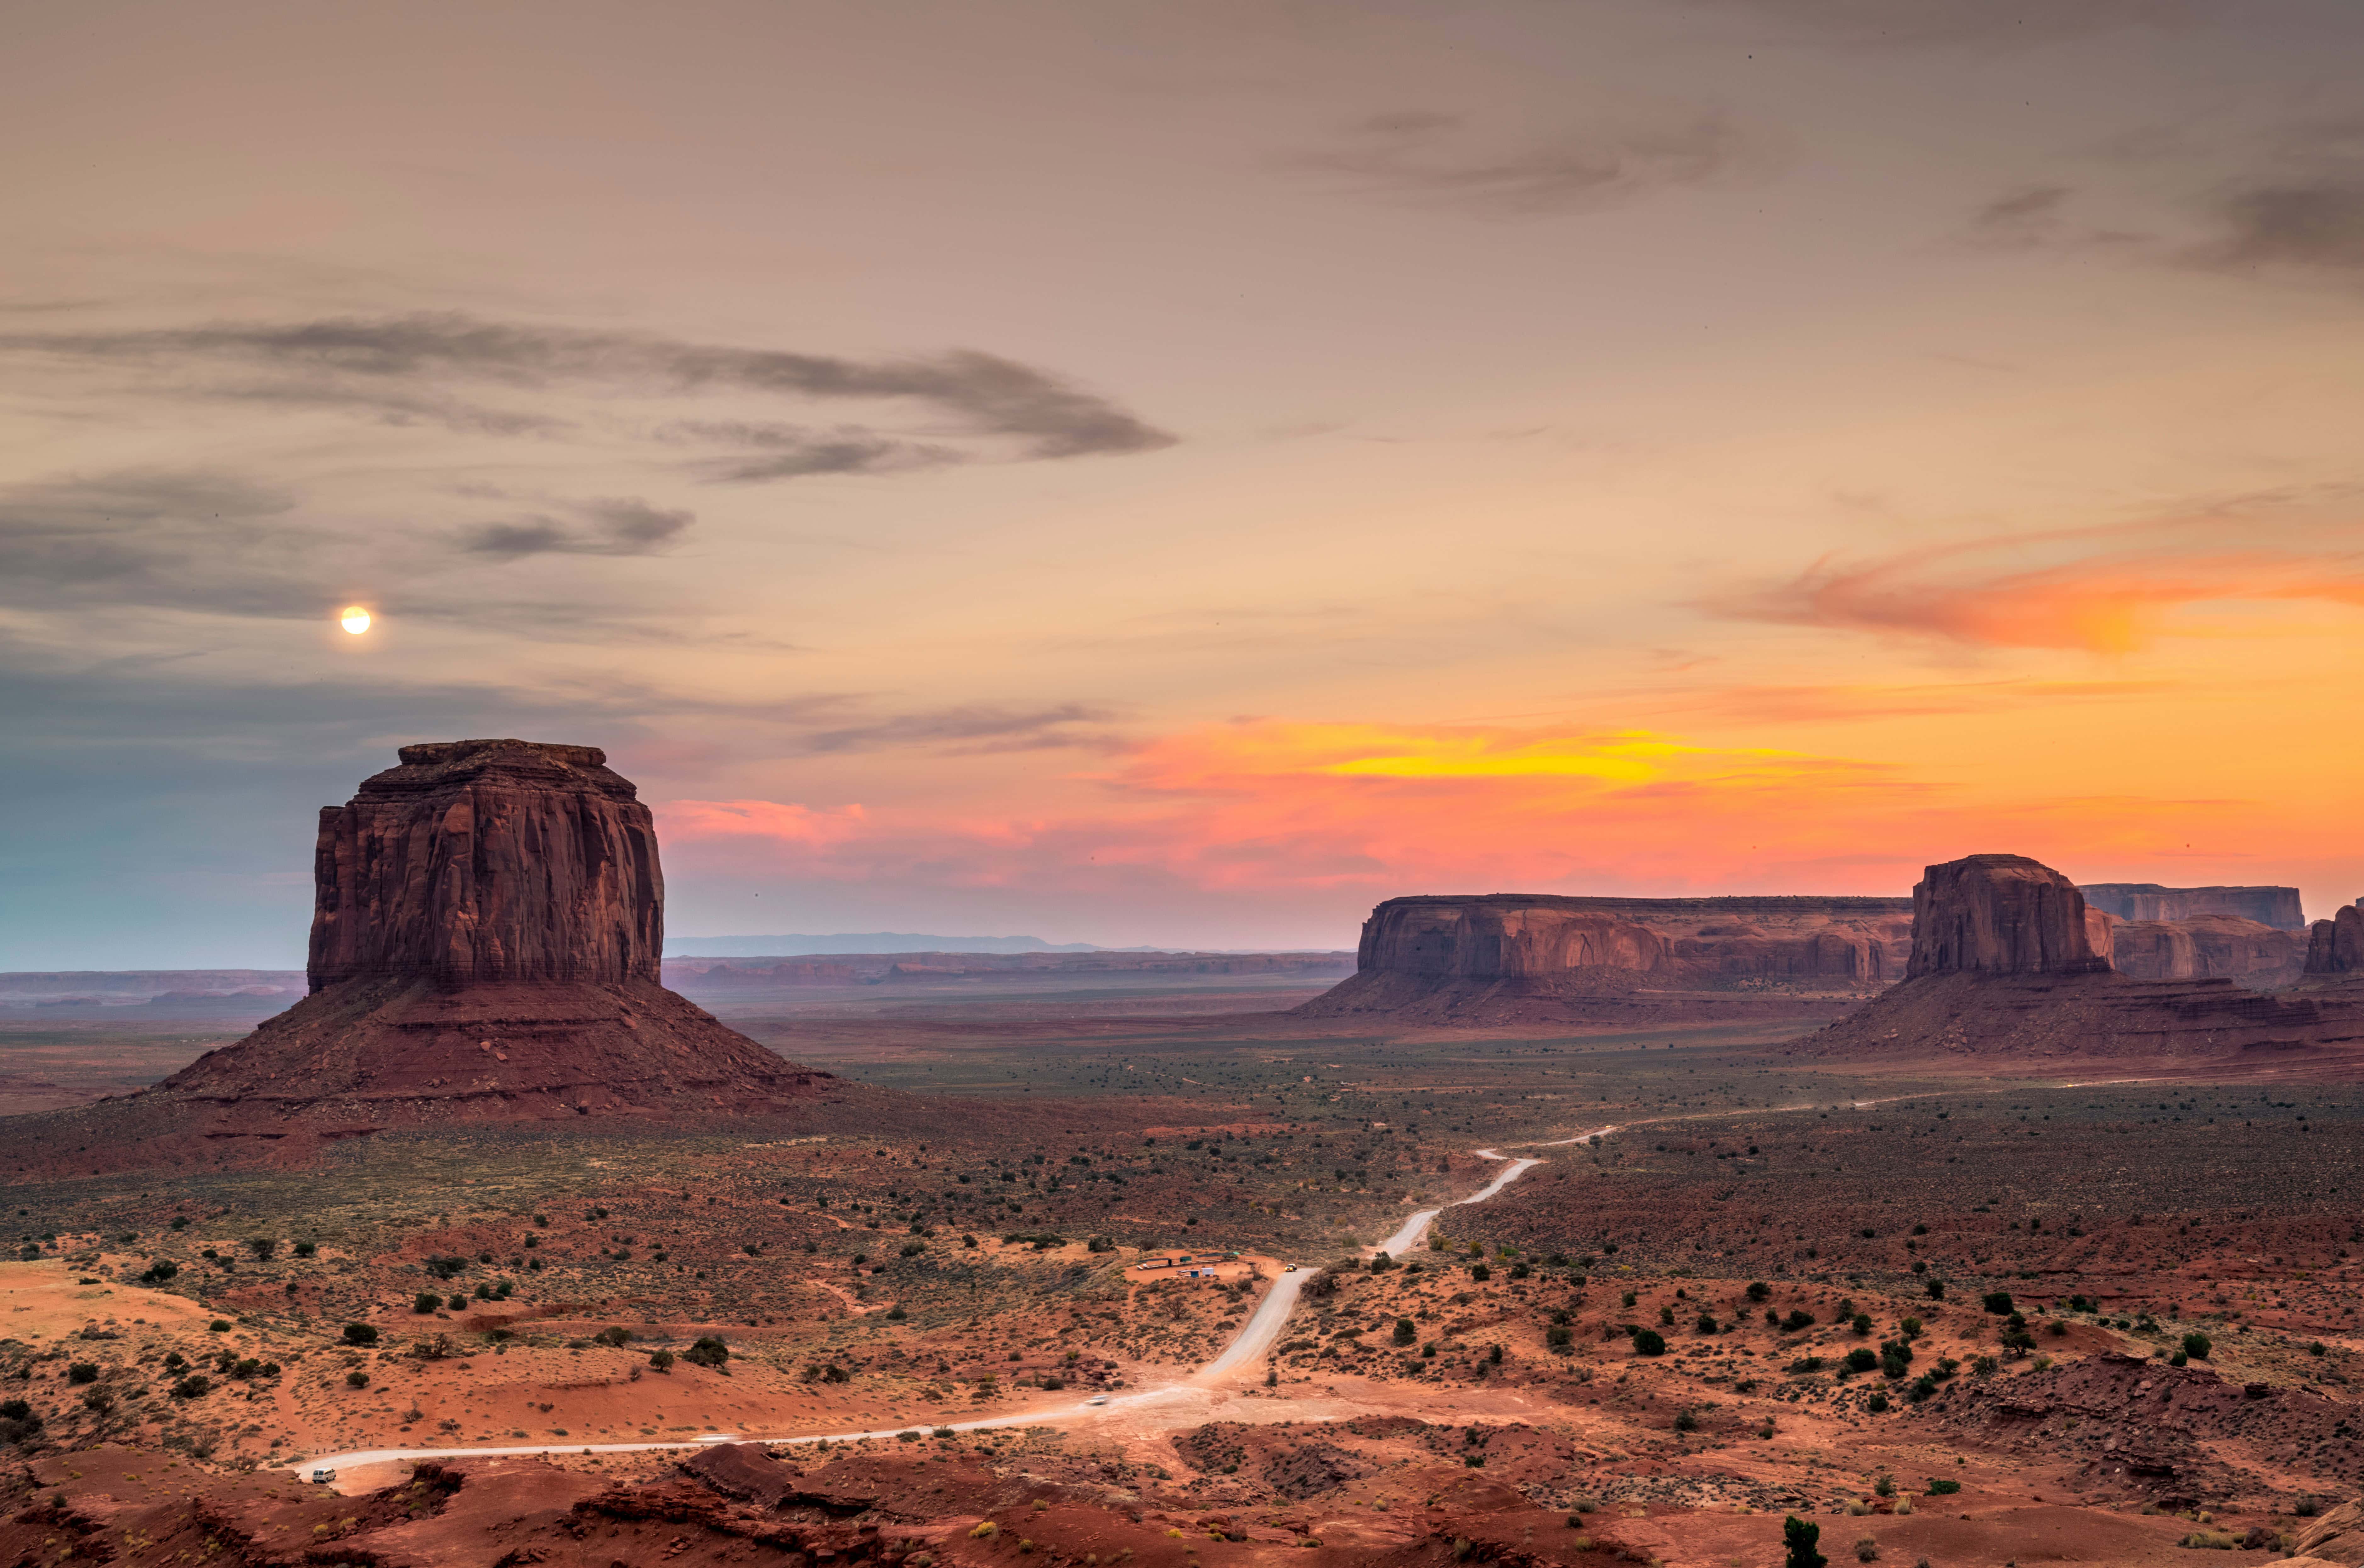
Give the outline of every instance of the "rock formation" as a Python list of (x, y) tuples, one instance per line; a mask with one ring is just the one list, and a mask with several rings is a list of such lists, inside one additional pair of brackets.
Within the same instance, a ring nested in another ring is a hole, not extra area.
[(1911, 952), (1905, 977), (1944, 974), (2073, 974), (2106, 971), (2109, 960), (2095, 951), (2082, 894), (2064, 875), (2024, 856), (1988, 853), (1929, 867), (1914, 890)]
[(2110, 928), (2108, 917), (2085, 909), (2079, 891), (2057, 872), (2021, 856), (1979, 855), (1929, 868), (1915, 890), (1913, 940), (1906, 980), (1831, 1026), (1790, 1046), (1792, 1053), (1833, 1057), (2139, 1058), (2157, 1064), (2234, 1066), (2258, 1060), (2286, 1065), (2333, 1055), (2345, 1060), (2364, 1056), (2364, 992), (2267, 995), (2223, 978), (2141, 980), (2110, 968), (2089, 933), (2097, 920), (2124, 963), (2149, 963), (2150, 940), (2138, 923)]
[(2334, 918), (2314, 922), (2310, 931), (2303, 969), (2308, 978), (2349, 976), (2364, 971), (2364, 909), (2351, 904), (2338, 909)]
[(2252, 920), (2225, 917), (2203, 917), (2182, 921), (2111, 921), (2111, 966), (2133, 978), (2147, 980), (2231, 979), (2253, 989), (2276, 989), (2294, 984), (2303, 974), (2308, 944), (2296, 934)]
[(1860, 897), (1734, 897), (1679, 899), (1490, 895), (1396, 897), (1379, 905), (1364, 925), (1355, 975), (1296, 1011), (1314, 1018), (1380, 1013), (1401, 1020), (1478, 1024), (1829, 1015), (1834, 998), (1853, 998), (1901, 978), (1909, 949), (1910, 906), (1905, 900)]
[(602, 1116), (676, 1117), (781, 1111), (849, 1092), (830, 1075), (794, 1066), (658, 984), (663, 884), (650, 813), (596, 748), (490, 740), (403, 747), (400, 766), (366, 780), (351, 804), (321, 812), (307, 996), (237, 1043), (210, 1052), (147, 1092), (69, 1113), (103, 1125), (75, 1129), (118, 1163), (136, 1162), (153, 1146), (287, 1144), (283, 1152), (387, 1128)]
[(2089, 905), (2121, 921), (2182, 922), (2215, 917), (2242, 919), (2299, 933), (2306, 929), (2298, 888), (2269, 885), (2172, 888), (2155, 884), (2111, 883), (2084, 884), (2080, 888)]

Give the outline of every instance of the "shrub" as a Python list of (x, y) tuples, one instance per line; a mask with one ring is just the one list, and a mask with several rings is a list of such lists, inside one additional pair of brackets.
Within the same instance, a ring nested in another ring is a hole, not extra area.
[(1781, 1329), (1787, 1333), (1797, 1333), (1813, 1326), (1816, 1320), (1813, 1315), (1800, 1309), (1793, 1309), (1781, 1323)]
[(898, 1322), (905, 1321), (908, 1317), (907, 1311), (903, 1306), (897, 1304), (885, 1314), (886, 1318), (890, 1321)]
[(1908, 1316), (1902, 1319), (1900, 1325), (1900, 1334), (1907, 1340), (1916, 1340), (1924, 1336), (1925, 1326), (1921, 1319), (1916, 1317)]
[(998, 1534), (999, 1526), (995, 1522), (987, 1518), (976, 1526), (968, 1532), (971, 1539), (988, 1539)]
[(1697, 1418), (1692, 1411), (1686, 1409), (1678, 1414), (1673, 1424), (1674, 1429), (1679, 1432), (1692, 1432), (1698, 1430), (1699, 1423)]
[(1878, 1560), (1881, 1554), (1876, 1538), (1867, 1536), (1855, 1542), (1854, 1552), (1858, 1562), (1870, 1562)]
[(1719, 1332), (1719, 1326), (1717, 1320), (1712, 1314), (1703, 1312), (1698, 1315), (1695, 1325), (1696, 1331), (1701, 1335), (1712, 1336)]
[(1943, 1300), (1946, 1293), (1946, 1285), (1943, 1280), (1933, 1275), (1924, 1280), (1924, 1291), (1927, 1296), (1934, 1300)]
[(1819, 1526), (1791, 1515), (1785, 1518), (1783, 1530), (1786, 1551), (1783, 1568), (1826, 1568), (1828, 1559), (1817, 1551), (1820, 1530)]
[(1880, 1364), (1880, 1359), (1878, 1353), (1867, 1347), (1856, 1347), (1849, 1351), (1845, 1359), (1846, 1368), (1853, 1373), (1868, 1373)]
[(421, 1292), (415, 1296), (413, 1311), (419, 1315), (430, 1315), (439, 1310), (443, 1303), (440, 1293)]
[(95, 1363), (84, 1362), (71, 1363), (68, 1370), (68, 1380), (71, 1385), (85, 1385), (95, 1383), (99, 1376), (99, 1369)]
[(173, 1385), (170, 1392), (173, 1398), (184, 1400), (201, 1397), (209, 1393), (212, 1387), (210, 1380), (200, 1374), (194, 1373), (183, 1378)]
[(1990, 1315), (2002, 1316), (2012, 1314), (2014, 1308), (2013, 1299), (2011, 1294), (2005, 1291), (1987, 1292), (1982, 1297), (1982, 1305), (1985, 1311)]
[(1972, 1365), (1972, 1373), (1974, 1377), (1981, 1380), (1992, 1377), (1999, 1369), (1999, 1361), (1992, 1355), (1981, 1355), (1974, 1359)]
[(2181, 1348), (2184, 1354), (2191, 1360), (2209, 1360), (2213, 1347), (2213, 1342), (2206, 1334), (2194, 1331), (2184, 1335), (2181, 1340)]
[(630, 1342), (634, 1338), (629, 1330), (619, 1326), (608, 1326), (603, 1328), (593, 1336), (594, 1342), (604, 1346), (619, 1347)]
[(1812, 1355), (1799, 1358), (1789, 1364), (1787, 1371), (1790, 1375), (1802, 1375), (1821, 1372), (1826, 1363), (1822, 1357)]
[(1878, 1414), (1886, 1413), (1890, 1407), (1890, 1401), (1885, 1392), (1875, 1392), (1867, 1403), (1867, 1407), (1871, 1413)]
[(345, 1379), (347, 1386), (356, 1389), (364, 1389), (368, 1387), (371, 1380), (367, 1372), (357, 1369), (347, 1373)]
[(105, 1417), (114, 1410), (117, 1401), (110, 1391), (102, 1387), (93, 1387), (86, 1390), (82, 1396), (81, 1402), (85, 1408), (96, 1416)]
[(1399, 1347), (1409, 1347), (1417, 1340), (1417, 1329), (1411, 1318), (1399, 1318), (1394, 1326), (1391, 1336), (1392, 1343)]
[(292, 1249), (294, 1255), (299, 1258), (311, 1258), (317, 1254), (317, 1243), (309, 1240), (300, 1240), (294, 1243)]
[(1652, 1357), (1663, 1354), (1667, 1348), (1665, 1340), (1656, 1330), (1645, 1328), (1635, 1330), (1633, 1336), (1633, 1346), (1637, 1354)]
[(728, 1361), (730, 1352), (721, 1338), (710, 1335), (700, 1337), (688, 1351), (682, 1352), (682, 1358), (695, 1364), (719, 1368)]
[(1545, 1337), (1548, 1347), (1556, 1353), (1572, 1353), (1573, 1329), (1564, 1326), (1555, 1326), (1547, 1329)]
[(362, 1346), (374, 1345), (379, 1340), (379, 1330), (373, 1326), (356, 1322), (349, 1322), (342, 1327), (342, 1341), (349, 1345)]
[(168, 1259), (159, 1259), (152, 1262), (147, 1269), (136, 1277), (139, 1283), (150, 1284), (160, 1284), (169, 1281), (177, 1275), (179, 1269), (177, 1262)]
[(1962, 1483), (1955, 1479), (1931, 1477), (1929, 1481), (1926, 1495), (1933, 1496), (1946, 1496), (1957, 1494), (1961, 1491)]
[(653, 1371), (668, 1373), (676, 1358), (670, 1350), (659, 1349), (650, 1352), (649, 1362)]
[(927, 1250), (925, 1242), (921, 1240), (913, 1240), (904, 1244), (899, 1250), (899, 1255), (904, 1258), (915, 1257), (925, 1253)]
[(1087, 1242), (1087, 1251), (1094, 1253), (1104, 1253), (1113, 1251), (1116, 1245), (1111, 1237), (1106, 1235), (1091, 1236)]
[(2203, 1529), (2191, 1532), (2180, 1539), (2179, 1545), (2187, 1548), (2223, 1550), (2236, 1550), (2239, 1545), (2238, 1538), (2223, 1531)]
[(440, 1280), (450, 1280), (468, 1266), (468, 1260), (459, 1257), (430, 1256), (424, 1261), (422, 1266), (430, 1276)]
[(1470, 1272), (1472, 1280), (1482, 1284), (1490, 1278), (1490, 1267), (1484, 1263), (1478, 1263), (1472, 1266)]
[(1764, 1281), (1751, 1282), (1745, 1288), (1745, 1295), (1750, 1301), (1759, 1303), (1763, 1302), (1768, 1298), (1770, 1294), (1770, 1285)]

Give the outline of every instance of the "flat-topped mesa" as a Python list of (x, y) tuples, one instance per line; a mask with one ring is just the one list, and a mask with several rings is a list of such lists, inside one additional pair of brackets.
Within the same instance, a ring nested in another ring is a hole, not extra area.
[(1907, 979), (1947, 973), (2064, 975), (2108, 971), (2106, 921), (2090, 920), (2083, 895), (2065, 875), (2024, 856), (1990, 853), (1930, 866), (1914, 890), (1912, 940)]
[(1297, 1010), (1316, 1017), (1381, 1013), (1402, 1020), (1483, 1024), (1824, 1015), (1847, 996), (1901, 979), (1909, 947), (1910, 903), (1900, 898), (1790, 896), (1651, 898), (1497, 894), (1407, 896), (1381, 902), (1364, 926), (1355, 975)]
[(630, 782), (609, 769), (598, 748), (508, 740), (475, 740), (404, 746), (399, 765), (365, 780), (347, 806), (321, 809), (316, 854), (316, 905), (307, 969), (312, 991), (356, 978), (421, 978), (443, 982), (657, 980), (663, 947), (663, 884), (652, 817)]
[(2088, 906), (2125, 922), (2183, 922), (2220, 917), (2252, 921), (2286, 931), (2302, 932), (2307, 930), (2298, 888), (2280, 885), (2216, 886), (2175, 888), (2155, 884), (2108, 883), (2080, 885)]

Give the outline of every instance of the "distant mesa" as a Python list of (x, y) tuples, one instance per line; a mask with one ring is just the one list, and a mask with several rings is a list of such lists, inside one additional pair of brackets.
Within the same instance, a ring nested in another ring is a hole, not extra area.
[(17, 1118), (15, 1143), (43, 1119), (81, 1118), (92, 1151), (112, 1148), (119, 1163), (142, 1141), (286, 1144), (289, 1150), (389, 1128), (613, 1116), (680, 1117), (782, 1111), (848, 1091), (829, 1074), (797, 1068), (660, 984), (663, 885), (651, 813), (597, 748), (501, 739), (403, 746), (398, 766), (367, 779), (349, 804), (320, 812), (307, 996), (237, 1043), (213, 1051), (144, 1093), (50, 1118)]
[[(2088, 910), (2080, 889), (2053, 869), (2017, 854), (1980, 854), (1928, 867), (1915, 892), (1911, 955), (1904, 982), (1790, 1049), (1798, 1053), (1849, 1058), (2139, 1058), (2151, 1064), (2234, 1067), (2255, 1061), (2286, 1065), (2364, 1052), (2364, 986), (2321, 983), (2278, 993), (2251, 989), (2226, 976), (2139, 978), (2108, 966), (2111, 954), (2135, 931), (2155, 949), (2158, 921), (2117, 925), (2104, 913)], [(2284, 935), (2262, 923), (2218, 917), (2175, 926), (2196, 945), (2207, 931), (2235, 947)], [(2336, 954), (2336, 929), (2314, 944)]]
[(2088, 906), (2121, 922), (2183, 922), (2219, 917), (2245, 920), (2292, 932), (2304, 933), (2307, 929), (2298, 888), (2275, 885), (2172, 888), (2155, 884), (2105, 883), (2080, 885)]
[(1080, 953), (1116, 951), (1139, 951), (1144, 949), (1108, 950), (1087, 943), (1054, 944), (1034, 936), (957, 937), (896, 932), (817, 934), (732, 935), (701, 938), (669, 937), (663, 945), (666, 959), (792, 957), (820, 955), (873, 955), (897, 953)]
[(1903, 975), (1910, 954), (1912, 905), (1901, 898), (1785, 896), (1663, 899), (1498, 894), (1482, 895), (1399, 897), (1379, 904), (1365, 924), (1353, 977), (1294, 1011), (1315, 1018), (1373, 1015), (1411, 1022), (1489, 1027), (1556, 1022), (1634, 1022), (1827, 1017)]
[(2339, 908), (2333, 918), (2315, 922), (2311, 928), (2303, 969), (2306, 976), (2324, 979), (2364, 974), (2364, 909), (2353, 904)]

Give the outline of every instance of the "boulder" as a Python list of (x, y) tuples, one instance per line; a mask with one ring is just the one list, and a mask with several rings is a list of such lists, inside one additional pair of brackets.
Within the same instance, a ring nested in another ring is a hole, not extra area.
[(2068, 877), (2027, 857), (1990, 852), (1928, 867), (1913, 895), (1912, 945), (1906, 978), (1957, 973), (1989, 975), (2075, 974), (2107, 971), (2109, 961), (2096, 953), (2089, 929), (2084, 897)]

